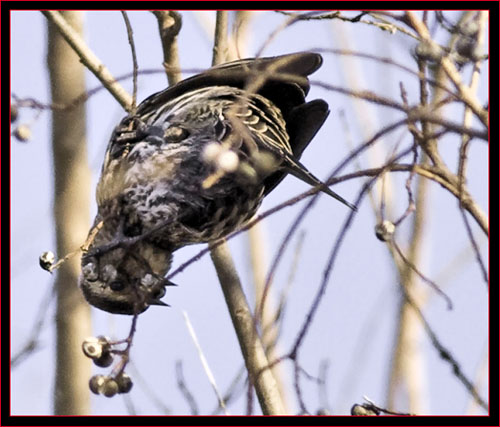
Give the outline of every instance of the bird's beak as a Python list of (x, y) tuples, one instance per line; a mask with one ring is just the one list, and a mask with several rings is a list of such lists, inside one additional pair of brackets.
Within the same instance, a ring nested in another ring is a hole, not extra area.
[(163, 282), (163, 285), (166, 286), (179, 286), (175, 283), (170, 281), (171, 280), (166, 280), (166, 278)]
[(158, 299), (152, 299), (148, 301), (149, 306), (150, 305), (161, 306), (170, 307), (170, 305)]

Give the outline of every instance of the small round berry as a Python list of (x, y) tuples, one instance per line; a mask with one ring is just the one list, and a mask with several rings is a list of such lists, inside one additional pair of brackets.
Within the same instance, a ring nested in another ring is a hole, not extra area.
[(88, 337), (82, 344), (82, 349), (85, 355), (90, 358), (95, 360), (101, 357), (103, 353), (103, 347), (101, 343), (99, 342), (98, 338), (92, 337)]
[(129, 393), (133, 386), (133, 383), (130, 377), (130, 376), (125, 373), (122, 373), (115, 378), (115, 379), (118, 385), (118, 393)]
[(388, 220), (384, 220), (383, 222), (376, 225), (375, 230), (376, 237), (381, 241), (387, 242), (385, 241), (391, 240), (395, 230), (395, 226), (392, 222)]
[(101, 393), (105, 396), (108, 397), (112, 397), (117, 394), (119, 389), (118, 384), (115, 379), (111, 378), (107, 378), (104, 383), (101, 389)]
[(112, 364), (114, 359), (112, 355), (109, 351), (103, 351), (103, 352), (99, 358), (97, 358), (93, 359), (95, 365), (103, 368), (108, 367)]
[(39, 261), (41, 268), (45, 270), (50, 272), (51, 268), (55, 261), (55, 257), (54, 253), (50, 251), (46, 251), (41, 254), (39, 258)]
[(98, 335), (97, 338), (99, 342), (103, 347), (105, 350), (109, 350), (111, 346), (110, 338), (102, 335)]
[(89, 387), (92, 393), (96, 394), (100, 394), (103, 386), (107, 378), (103, 375), (95, 375), (90, 378), (89, 383)]
[(31, 132), (30, 128), (26, 125), (19, 125), (14, 131), (14, 137), (18, 140), (22, 142), (27, 142), (31, 137)]

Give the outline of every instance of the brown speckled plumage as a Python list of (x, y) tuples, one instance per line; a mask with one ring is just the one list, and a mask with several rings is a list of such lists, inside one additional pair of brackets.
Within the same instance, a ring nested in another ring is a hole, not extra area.
[[(97, 307), (114, 313), (131, 314), (142, 312), (152, 304), (158, 304), (167, 283), (163, 279), (171, 264), (172, 252), (186, 245), (216, 240), (239, 228), (254, 215), (264, 197), (290, 172), (313, 186), (321, 183), (297, 160), (328, 116), (328, 105), (322, 100), (304, 102), (309, 88), (307, 77), (321, 65), (321, 56), (313, 53), (299, 53), (280, 57), (238, 61), (210, 69), (148, 98), (138, 107), (136, 116), (124, 118), (114, 131), (107, 150), (97, 190), (98, 214), (94, 223), (102, 226), (82, 260), (82, 289), (89, 302)], [(215, 144), (217, 148), (237, 154), (237, 168), (222, 171), (216, 162), (207, 161), (207, 146)], [(343, 199), (325, 187), (323, 191), (345, 203)]]

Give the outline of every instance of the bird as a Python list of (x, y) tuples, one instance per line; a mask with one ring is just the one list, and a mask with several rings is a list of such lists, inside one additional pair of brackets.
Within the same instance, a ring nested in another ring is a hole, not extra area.
[(300, 161), (300, 157), (329, 115), (329, 105), (322, 99), (305, 101), (310, 88), (309, 76), (323, 64), (321, 54), (311, 52), (299, 52), (274, 57), (237, 60), (213, 67), (148, 97), (120, 122), (113, 131), (107, 148), (96, 192), (97, 214), (89, 233), (88, 246), (82, 256), (80, 286), (88, 302), (99, 309), (118, 314), (140, 314), (152, 305), (169, 305), (161, 301), (167, 287), (174, 284), (164, 278), (172, 265), (172, 253), (186, 245), (213, 242), (240, 228), (253, 217), (262, 201), (289, 173), (354, 209), (352, 205), (315, 177)]

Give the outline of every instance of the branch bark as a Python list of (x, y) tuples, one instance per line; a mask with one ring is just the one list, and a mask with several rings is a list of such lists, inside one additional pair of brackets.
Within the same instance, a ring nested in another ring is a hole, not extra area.
[(249, 376), (254, 386), (264, 415), (282, 415), (286, 413), (276, 382), (269, 365), (264, 348), (255, 327), (254, 320), (244, 294), (228, 248), (227, 243), (211, 248), (211, 256), (218, 275), (221, 286), (241, 348)]
[(217, 13), (215, 31), (213, 53), (212, 67), (225, 62), (228, 48), (227, 40), (228, 24), (228, 11), (218, 11)]
[[(217, 272), (221, 286), (240, 345), (251, 383), (254, 385), (262, 411), (266, 415), (272, 415), (287, 414), (279, 390), (278, 385), (270, 368), (264, 347), (255, 327), (255, 323), (245, 296), (230, 253), (226, 242), (210, 247), (211, 257)], [(222, 63), (227, 60), (228, 46), (228, 15), (227, 11), (217, 11), (212, 66)]]
[(164, 60), (163, 64), (166, 70), (169, 85), (173, 85), (177, 83), (182, 79), (181, 75), (177, 39), (179, 33), (182, 25), (182, 17), (177, 11), (153, 11), (153, 13), (157, 19), (158, 23), (159, 29), (163, 52), (163, 56)]

